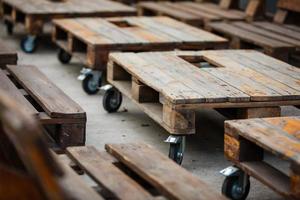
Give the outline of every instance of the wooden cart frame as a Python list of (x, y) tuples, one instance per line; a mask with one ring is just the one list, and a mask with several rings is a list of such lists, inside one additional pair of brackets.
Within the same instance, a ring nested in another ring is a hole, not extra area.
[[(259, 117), (273, 117), (280, 116), (280, 106), (289, 105), (300, 105), (299, 84), (297, 81), (300, 77), (299, 70), (295, 67), (289, 65), (254, 51), (222, 50), (211, 51), (160, 53), (114, 53), (110, 55), (110, 60), (108, 65), (107, 76), (108, 81), (113, 87), (107, 87), (103, 102), (104, 108), (109, 112), (116, 112), (122, 103), (122, 94), (129, 98), (140, 108), (155, 121), (167, 130), (175, 138), (166, 140), (174, 144), (171, 145), (170, 152), (175, 152), (176, 155), (181, 154), (185, 136), (195, 133), (195, 114), (197, 109), (209, 108), (217, 110), (222, 114), (229, 117), (239, 119), (243, 119)], [(273, 84), (272, 91), (269, 88), (261, 89), (262, 83)], [(200, 67), (201, 70), (197, 71), (195, 67)], [(182, 160), (181, 156), (178, 160), (179, 164)], [(271, 74), (279, 79), (274, 79), (270, 74)], [(254, 63), (259, 59), (261, 63)], [(282, 94), (275, 94), (273, 90)], [(283, 88), (286, 88), (283, 96)], [(202, 66), (203, 61), (207, 63)], [(286, 80), (290, 84), (288, 87)], [(291, 70), (294, 73), (287, 72)], [(231, 85), (235, 87), (230, 89)], [(202, 81), (200, 77), (204, 77)], [(287, 76), (287, 73), (292, 76)], [(217, 67), (208, 66), (213, 65)]]
[(69, 146), (80, 146), (85, 144), (86, 135), (86, 114), (78, 104), (71, 99), (56, 86), (43, 74), (34, 66), (17, 66), (9, 65), (6, 69), (0, 71), (0, 80), (1, 84), (0, 88), (7, 91), (6, 92), (22, 105), (27, 114), (36, 117), (40, 122), (42, 124), (49, 143), (55, 151), (62, 151)]
[[(21, 42), (21, 46), (22, 50), (28, 53), (32, 53), (36, 50), (37, 46), (37, 37), (43, 34), (43, 28), (46, 23), (50, 22), (54, 19), (68, 18), (81, 17), (104, 17), (127, 16), (132, 16), (136, 15), (136, 9), (114, 2), (103, 0), (99, 0), (99, 5), (103, 4), (101, 9), (97, 5), (93, 8), (90, 4), (97, 3), (97, 1), (92, 2), (86, 5), (91, 7), (88, 11), (84, 10), (80, 11), (80, 9), (75, 6), (77, 0), (72, 0), (74, 5), (65, 8), (63, 7), (64, 1), (62, 0), (38, 0), (38, 2), (27, 0), (29, 2), (25, 2), (22, 0), (0, 0), (0, 12), (4, 19), (7, 29), (9, 35), (13, 34), (13, 29), (15, 24), (20, 24), (24, 25), (27, 35)], [(111, 5), (111, 10), (107, 9)], [(50, 9), (46, 8), (51, 5)], [(32, 6), (36, 4), (36, 6)]]
[(109, 53), (114, 52), (125, 52), (170, 51), (175, 49), (188, 50), (217, 49), (223, 49), (227, 47), (227, 40), (223, 38), (167, 17), (118, 17), (114, 18), (107, 18), (103, 19), (97, 18), (89, 18), (54, 20), (53, 41), (60, 49), (58, 55), (58, 59), (64, 64), (68, 64), (73, 56), (79, 59), (88, 69), (83, 70), (79, 79), (82, 80), (82, 85), (85, 92), (89, 94), (93, 94), (97, 93), (101, 84), (102, 71), (106, 71)]
[[(225, 145), (224, 149), (226, 158), (233, 162), (236, 167), (229, 167), (222, 172), (231, 171), (227, 176), (224, 182), (222, 192), (230, 198), (233, 194), (234, 187), (238, 187), (242, 188), (240, 195), (247, 196), (250, 188), (249, 176), (253, 177), (261, 182), (282, 196), (288, 199), (300, 199), (300, 172), (299, 147), (300, 117), (283, 117), (279, 118), (270, 118), (243, 120), (229, 121), (225, 122)], [(276, 168), (277, 166), (269, 164), (264, 160), (264, 156), (265, 152), (269, 152), (277, 157), (290, 163), (290, 173), (288, 175)]]

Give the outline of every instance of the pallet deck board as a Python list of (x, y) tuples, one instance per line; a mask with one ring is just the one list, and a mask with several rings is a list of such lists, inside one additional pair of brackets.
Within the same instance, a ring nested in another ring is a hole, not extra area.
[(215, 22), (210, 24), (210, 29), (211, 27), (213, 31), (223, 33), (228, 35), (231, 36), (240, 38), (250, 43), (253, 43), (257, 45), (265, 46), (268, 48), (295, 48), (293, 44), (287, 43), (283, 41), (278, 40), (271, 37), (268, 37), (268, 35), (262, 35), (258, 33), (250, 31), (246, 29), (241, 28), (232, 23)]
[[(280, 115), (280, 106), (289, 105), (299, 105), (300, 101), (299, 76), (300, 70), (293, 66), (282, 62), (258, 52), (251, 50), (206, 50), (202, 51), (184, 51), (164, 52), (114, 53), (110, 54), (107, 74), (108, 82), (114, 86), (123, 94), (128, 97), (142, 109), (147, 114), (172, 134), (183, 134), (187, 135), (195, 133), (193, 128), (195, 109), (210, 108), (220, 110), (227, 108), (235, 109), (238, 118), (250, 118), (256, 116), (276, 116)], [(145, 97), (142, 90), (145, 89), (152, 95), (152, 99)], [(176, 124), (186, 124), (185, 128), (176, 128)], [(176, 118), (179, 122), (174, 121), (174, 125), (169, 121), (172, 117)], [(159, 99), (155, 98), (159, 95)]]
[(31, 115), (37, 115), (38, 113), (38, 112), (26, 99), (19, 90), (4, 73), (3, 70), (0, 70), (0, 80), (1, 84), (0, 87), (1, 91), (5, 91), (11, 96), (19, 103), (23, 105), (25, 110)]
[(223, 19), (232, 20), (242, 20), (246, 18), (246, 16), (243, 12), (239, 11), (229, 10), (225, 10), (214, 4), (208, 3), (183, 2), (177, 2), (173, 3), (165, 2), (143, 2), (138, 5), (141, 10), (149, 10), (153, 12), (161, 13), (179, 20), (188, 22), (191, 20), (193, 20), (199, 24), (203, 24), (207, 20), (214, 21), (218, 21)]
[[(168, 99), (174, 103), (183, 101), (187, 104), (190, 103), (227, 102), (230, 98), (232, 102), (247, 101), (273, 101), (299, 99), (300, 95), (298, 79), (293, 79), (293, 85), (286, 85), (271, 77), (263, 71), (263, 74), (258, 67), (253, 71), (253, 67), (248, 67), (248, 65), (254, 66), (258, 64), (255, 60), (247, 60), (247, 63), (243, 64), (232, 58), (239, 53), (240, 58), (247, 58), (243, 55), (251, 56), (252, 51), (234, 51), (227, 50), (223, 51), (205, 51), (199, 52), (199, 56), (216, 67), (198, 68), (177, 56), (157, 53), (140, 53), (136, 54), (130, 53), (115, 53), (111, 55), (111, 59), (115, 61), (125, 69), (129, 71), (135, 77), (139, 78), (142, 82), (163, 94)], [(259, 53), (253, 52), (252, 58)], [(268, 69), (272, 75), (273, 70), (269, 67)], [(281, 74), (277, 71), (273, 72), (279, 75)], [(299, 69), (294, 69), (299, 74)]]
[[(160, 192), (169, 199), (211, 199), (218, 199), (221, 197), (215, 194), (206, 184), (199, 180), (193, 178), (193, 176), (175, 163), (158, 152), (154, 152), (148, 145), (144, 144), (130, 144), (126, 145), (118, 144), (109, 144), (105, 146), (109, 153), (115, 157), (122, 163), (133, 170), (136, 173), (146, 180), (156, 188)], [(155, 167), (157, 166), (166, 166), (164, 167)], [(151, 160), (151, 163), (147, 162), (147, 161)], [(155, 158), (157, 159), (150, 159)]]
[(59, 156), (53, 155), (54, 159), (57, 163), (62, 169), (64, 174), (64, 177), (59, 179), (60, 181), (61, 187), (63, 187), (67, 192), (78, 199), (104, 200), (104, 198), (99, 195), (95, 190), (87, 185), (81, 177), (77, 175), (75, 171), (72, 170), (68, 164), (63, 161)]
[(26, 33), (30, 35), (38, 36), (42, 34), (44, 25), (54, 19), (78, 17), (104, 17), (127, 16), (135, 16), (137, 12), (135, 8), (124, 5), (120, 3), (107, 0), (91, 0), (87, 1), (75, 0), (66, 0), (68, 1), (61, 0), (57, 1), (47, 0), (0, 0), (1, 5), (3, 12), (3, 18), (15, 24), (19, 23), (25, 26)]
[(230, 40), (231, 48), (242, 49), (246, 48), (257, 49), (261, 50), (268, 55), (272, 56), (279, 59), (290, 62), (297, 61), (294, 63), (298, 63), (297, 54), (299, 50), (300, 40), (300, 31), (297, 20), (297, 7), (299, 2), (295, 1), (291, 1), (279, 0), (277, 4), (277, 11), (274, 16), (273, 22), (265, 21), (241, 22), (212, 22), (207, 25), (207, 29), (215, 33), (220, 35), (225, 36)]
[[(87, 42), (91, 44), (97, 45), (100, 47), (105, 45), (105, 41), (108, 40), (107, 44), (118, 45), (128, 45), (133, 44), (137, 45), (151, 43), (155, 43), (154, 41), (150, 41), (142, 35), (137, 34), (137, 32), (131, 32), (131, 27), (146, 32), (150, 35), (159, 37), (162, 41), (158, 41), (157, 43), (163, 42), (166, 43), (173, 43), (194, 42), (199, 45), (205, 42), (225, 42), (224, 39), (215, 35), (183, 24), (171, 19), (163, 17), (123, 17), (121, 18), (95, 19), (87, 18), (75, 19), (55, 20), (54, 24), (60, 27), (79, 37)], [(87, 29), (87, 35), (97, 36), (97, 42), (93, 43), (88, 37), (84, 37), (83, 26)], [(130, 27), (120, 27), (114, 24), (115, 22), (124, 23), (128, 23)], [(82, 27), (82, 28), (75, 29), (74, 33), (71, 28), (74, 26)], [(75, 25), (68, 25), (73, 24)]]
[(156, 15), (163, 15), (168, 16), (181, 21), (197, 26), (202, 26), (206, 23), (210, 21), (235, 20), (246, 20), (246, 14), (242, 11), (231, 9), (224, 9), (219, 5), (212, 3), (185, 2), (142, 2), (138, 4), (138, 7), (140, 15), (149, 13), (150, 12)]
[(80, 14), (99, 15), (107, 13), (115, 13), (113, 12), (120, 13), (124, 12), (127, 13), (133, 13), (135, 12), (133, 8), (123, 5), (119, 3), (103, 0), (90, 0), (86, 2), (79, 0), (72, 0), (57, 2), (52, 1), (48, 0), (24, 0), (8, 0), (2, 0), (2, 2), (15, 8), (19, 10), (25, 14), (34, 15), (56, 15), (60, 14), (73, 15)]
[[(151, 195), (142, 188), (139, 184), (134, 181), (120, 170), (115, 167), (113, 163), (107, 162), (94, 147), (87, 147), (83, 148), (77, 148), (79, 149), (74, 148), (68, 149), (68, 153), (70, 157), (78, 163), (79, 163), (80, 167), (85, 169), (90, 176), (99, 184), (106, 189), (115, 194), (116, 198), (127, 200), (125, 199), (131, 200), (130, 199), (134, 200), (145, 199), (152, 199)], [(107, 177), (109, 173), (109, 179)], [(115, 183), (120, 182), (117, 184)]]
[(53, 39), (55, 43), (69, 53), (76, 56), (77, 51), (87, 56), (81, 58), (87, 60), (83, 62), (89, 66), (87, 67), (104, 70), (106, 66), (106, 61), (110, 52), (115, 51), (155, 51), (159, 50), (163, 51), (176, 49), (186, 49), (191, 50), (223, 48), (227, 46), (227, 40), (208, 32), (177, 21), (167, 17), (116, 17), (107, 19), (94, 18), (66, 19), (54, 20), (55, 29), (53, 32)]
[[(291, 117), (261, 118), (242, 120), (234, 120), (225, 122), (225, 156), (238, 167), (247, 173), (260, 181), (281, 195), (290, 199), (299, 199), (300, 195), (299, 190), (299, 183), (300, 149), (300, 116), (293, 116)], [(264, 160), (264, 151), (269, 152), (277, 157), (290, 163), (290, 173), (286, 174), (268, 163)]]
[(56, 144), (58, 150), (62, 150), (66, 147), (71, 145), (72, 146), (83, 145), (85, 142), (86, 118), (86, 114), (80, 106), (64, 93), (34, 66), (16, 65), (7, 65), (5, 70), (0, 70), (0, 90), (3, 90), (17, 101), (30, 116), (34, 116), (42, 125), (45, 133), (51, 137)]
[(296, 164), (300, 164), (300, 147), (299, 145), (300, 139), (299, 135), (300, 131), (300, 117), (283, 117), (279, 119), (274, 118), (266, 119), (252, 119), (245, 121), (235, 121), (225, 125), (229, 128), (226, 130), (233, 130), (232, 134), (239, 133), (237, 134), (241, 136), (280, 157), (296, 163)]
[(203, 12), (207, 12), (210, 14), (216, 15), (217, 16), (223, 19), (232, 20), (241, 20), (246, 18), (246, 14), (244, 12), (236, 10), (229, 10), (221, 9), (220, 6), (216, 5), (217, 4), (208, 3), (196, 4), (192, 2), (179, 2), (178, 4), (182, 6), (185, 6), (195, 8)]
[[(283, 75), (269, 68), (265, 68), (260, 66), (258, 67), (256, 62), (247, 58), (251, 57), (254, 58), (254, 55), (251, 55), (251, 53), (243, 52), (235, 54), (231, 54), (230, 52), (220, 53), (208, 53), (203, 56), (210, 61), (214, 62), (218, 65), (220, 70), (216, 69), (207, 69), (210, 73), (214, 74), (219, 71), (218, 76), (224, 80), (226, 80), (222, 77), (228, 75), (226, 79), (229, 83), (231, 82), (238, 86), (240, 84), (239, 88), (247, 89), (244, 92), (248, 94), (257, 94), (258, 98), (254, 95), (250, 95), (253, 101), (259, 101), (260, 98), (264, 99), (265, 95), (268, 99), (272, 98), (275, 100), (291, 100), (299, 98), (299, 85), (298, 80), (288, 76)], [(235, 69), (240, 67), (244, 67), (244, 69), (239, 71)], [(236, 76), (240, 76), (240, 78), (234, 78), (229, 79), (229, 77), (233, 77)], [(249, 57), (245, 57), (246, 53)], [(222, 67), (225, 68), (223, 71)]]
[(25, 66), (8, 66), (7, 69), (10, 73), (26, 90), (45, 110), (50, 117), (55, 118), (85, 118), (85, 113), (82, 108), (69, 97), (64, 94), (62, 90), (55, 85), (43, 74), (34, 66), (27, 65)]
[(289, 60), (289, 56), (296, 52), (299, 47), (300, 43), (298, 36), (300, 32), (289, 27), (285, 27), (275, 24), (268, 22), (253, 22), (255, 23), (239, 22), (227, 23), (219, 22), (209, 23), (209, 28), (212, 32), (221, 34), (226, 36), (232, 41), (231, 46), (234, 48), (243, 48), (244, 45), (253, 45), (261, 49), (265, 53), (274, 57), (287, 61)]
[(250, 173), (253, 177), (258, 179), (263, 183), (270, 186), (272, 189), (278, 191), (278, 193), (285, 196), (289, 196), (290, 192), (290, 181), (287, 175), (272, 166), (265, 162), (260, 162), (253, 161), (249, 162), (244, 162), (240, 163), (240, 167)]

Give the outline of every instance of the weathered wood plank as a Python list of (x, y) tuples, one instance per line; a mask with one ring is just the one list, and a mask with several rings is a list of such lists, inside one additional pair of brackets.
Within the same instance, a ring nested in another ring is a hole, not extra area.
[[(250, 176), (252, 176), (260, 181), (272, 189), (279, 194), (289, 199), (299, 199), (299, 180), (300, 144), (300, 117), (279, 117), (277, 118), (263, 118), (229, 121), (225, 122), (225, 155), (230, 160), (238, 167)], [(280, 158), (290, 162), (290, 168), (291, 172), (288, 175), (277, 169), (276, 166), (272, 166), (264, 161), (263, 160), (263, 152), (269, 152)]]
[(46, 111), (49, 116), (54, 118), (58, 117), (81, 118), (85, 118), (85, 113), (82, 108), (67, 96), (44, 75), (37, 68), (33, 66), (8, 66), (8, 70), (10, 73), (24, 88), (39, 104)]
[(60, 184), (63, 189), (65, 193), (69, 195), (69, 198), (79, 199), (104, 200), (104, 198), (102, 197), (85, 182), (65, 163), (55, 155), (54, 158), (58, 164), (62, 169), (64, 173), (64, 176), (59, 179)]
[[(300, 147), (299, 143), (300, 139), (299, 137), (300, 131), (299, 127), (300, 121), (300, 117), (285, 117), (287, 118), (271, 119), (252, 119), (244, 120), (230, 121), (225, 123), (225, 132), (230, 134), (239, 135), (276, 155), (288, 160), (300, 164)], [(278, 122), (279, 119), (282, 122)]]
[(11, 81), (1, 69), (0, 72), (0, 87), (1, 91), (5, 91), (9, 96), (16, 100), (19, 104), (23, 106), (24, 110), (30, 115), (38, 115), (38, 112), (29, 102), (22, 94), (19, 90)]
[[(210, 103), (233, 102), (240, 103), (248, 101), (264, 102), (271, 101), (299, 100), (299, 71), (297, 68), (268, 57), (262, 54), (251, 51), (238, 51), (234, 50), (230, 51), (223, 51), (208, 51), (184, 53), (183, 57), (178, 51), (176, 55), (165, 53), (115, 53), (111, 54), (110, 59), (121, 69), (125, 69), (126, 71), (149, 87), (160, 93), (169, 101), (176, 104), (203, 103)], [(202, 62), (206, 63), (203, 67), (195, 66), (193, 62), (188, 62), (187, 55), (193, 56), (199, 60), (196, 64)], [(264, 58), (257, 60), (258, 56)]]
[(162, 15), (168, 16), (195, 26), (204, 26), (208, 23), (213, 21), (232, 20), (234, 21), (239, 20), (244, 20), (247, 18), (252, 19), (259, 15), (259, 11), (257, 10), (261, 8), (260, 1), (253, 6), (253, 0), (248, 3), (247, 13), (236, 9), (239, 7), (233, 5), (235, 1), (220, 1), (219, 5), (215, 4), (211, 2), (143, 2), (138, 4), (139, 14), (140, 15), (154, 14), (159, 16)]
[[(224, 199), (219, 195), (215, 194), (207, 185), (199, 180), (183, 169), (174, 162), (164, 156), (160, 153), (152, 150), (152, 148), (145, 144), (131, 144), (121, 145), (110, 144), (106, 146), (107, 151), (132, 170), (145, 179), (150, 183), (165, 196), (170, 199)], [(149, 159), (151, 161), (149, 164)]]
[(110, 192), (116, 197), (120, 199), (126, 200), (126, 199), (130, 200), (137, 199), (135, 200), (144, 199), (152, 199), (151, 195), (147, 192), (136, 182), (126, 175), (112, 163), (108, 162), (105, 158), (101, 156), (100, 152), (93, 147), (73, 147), (67, 149), (68, 155), (83, 169), (100, 185)]
[(84, 2), (79, 0), (68, 0), (68, 2), (59, 2), (44, 0), (26, 0), (25, 4), (24, 1), (20, 0), (3, 0), (3, 2), (21, 11), (26, 14), (35, 15), (51, 15), (63, 14), (76, 16), (76, 14), (82, 14), (83, 16), (88, 14), (91, 15), (99, 15), (103, 14), (109, 16), (108, 13), (114, 14), (130, 13), (134, 13), (135, 11), (134, 9), (128, 6), (115, 2), (103, 0), (89, 0), (88, 2)]

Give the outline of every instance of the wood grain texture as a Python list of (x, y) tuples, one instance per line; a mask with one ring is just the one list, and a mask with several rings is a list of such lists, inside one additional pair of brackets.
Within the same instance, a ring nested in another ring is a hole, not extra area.
[[(11, 97), (15, 99), (30, 116), (34, 116), (44, 126), (46, 133), (52, 136), (59, 148), (63, 149), (68, 146), (85, 145), (86, 121), (86, 114), (82, 109), (82, 108), (59, 89), (43, 74), (35, 67), (31, 66), (15, 66), (9, 65), (6, 70), (0, 70), (0, 89), (6, 92)], [(49, 128), (49, 126), (55, 126), (55, 128)]]
[(16, 86), (11, 81), (6, 75), (3, 70), (0, 70), (0, 88), (3, 92), (4, 91), (13, 98), (20, 104), (21, 104), (26, 112), (30, 115), (37, 115), (38, 113), (38, 112), (28, 101), (22, 94)]
[[(300, 104), (299, 76), (300, 72), (298, 68), (256, 51), (248, 50), (210, 50), (208, 51), (185, 51), (163, 52), (125, 53), (111, 53), (108, 66), (107, 73), (108, 82), (114, 86), (123, 94), (129, 98), (147, 114), (170, 133), (176, 135), (189, 135), (195, 133), (195, 110), (207, 108), (215, 109), (223, 112), (220, 114), (228, 114), (225, 109), (230, 109), (234, 111), (233, 119), (242, 119), (268, 117), (276, 117), (281, 115), (281, 111), (280, 106), (289, 105), (294, 105), (296, 106)], [(148, 91), (147, 95), (141, 90)]]
[[(217, 44), (220, 43), (226, 43), (225, 39), (207, 32), (176, 21), (166, 17), (123, 17), (121, 18), (113, 18), (103, 19), (97, 18), (93, 19), (89, 18), (67, 19), (61, 20), (55, 20), (54, 24), (60, 28), (68, 32), (75, 37), (88, 44), (96, 45), (95, 48), (112, 46), (116, 48), (122, 44), (122, 50), (126, 50), (126, 48), (145, 48), (149, 45), (175, 45), (179, 48), (185, 47), (182, 43), (197, 45), (204, 45), (209, 42)], [(143, 44), (142, 47), (137, 46)]]
[[(300, 159), (300, 117), (295, 116), (296, 117), (259, 118), (253, 119), (229, 121), (225, 122), (225, 154), (227, 158), (244, 171), (251, 176), (257, 179), (279, 194), (289, 199), (299, 199), (300, 197), (299, 189)], [(264, 151), (269, 152), (283, 160), (290, 162), (290, 168), (291, 172), (287, 175), (273, 166), (269, 164), (263, 159)]]
[(107, 151), (132, 170), (146, 180), (165, 196), (169, 199), (224, 199), (222, 196), (218, 195), (212, 190), (204, 183), (198, 179), (193, 176), (174, 162), (164, 156), (160, 153), (154, 150), (146, 144), (125, 144), (127, 145), (120, 144), (110, 144), (106, 146)]
[(300, 31), (297, 25), (296, 16), (300, 12), (299, 8), (299, 0), (290, 1), (281, 0), (283, 1), (278, 1), (278, 8), (276, 14), (274, 15), (273, 22), (261, 21), (249, 23), (245, 22), (234, 22), (230, 23), (224, 22), (213, 22), (207, 25), (208, 30), (219, 34), (224, 35), (230, 39), (232, 48), (253, 48), (257, 47), (263, 50), (267, 54), (285, 61), (289, 61), (290, 57), (298, 50), (300, 43)]
[(8, 66), (7, 70), (11, 73), (11, 74), (26, 90), (40, 105), (47, 113), (51, 117), (56, 118), (60, 117), (81, 118), (85, 118), (85, 113), (80, 106), (71, 99), (60, 89), (56, 86), (42, 73), (34, 66)]
[(168, 16), (195, 26), (205, 26), (209, 22), (215, 21), (230, 20), (236, 21), (237, 20), (246, 20), (246, 13), (237, 9), (233, 5), (232, 1), (225, 2), (221, 0), (219, 5), (211, 2), (143, 2), (138, 4), (139, 15), (148, 15), (146, 14), (155, 15), (161, 15)]
[(113, 194), (119, 199), (128, 200), (153, 199), (149, 193), (136, 182), (129, 177), (125, 174), (112, 163), (106, 161), (106, 158), (102, 157), (99, 151), (98, 151), (93, 147), (72, 147), (67, 149), (69, 156), (97, 182), (100, 185)]
[(300, 161), (300, 117), (282, 117), (280, 118), (273, 118), (251, 119), (245, 120), (229, 121), (225, 123), (225, 132), (232, 135), (239, 135), (254, 143), (272, 153), (278, 156), (295, 163), (299, 165)]
[[(177, 52), (176, 55), (172, 53), (112, 53), (109, 59), (117, 65), (124, 69), (130, 74), (149, 87), (160, 93), (168, 101), (174, 104), (191, 104), (220, 103), (231, 102), (235, 104), (246, 102), (266, 102), (292, 100), (299, 100), (300, 96), (299, 85), (299, 69), (290, 65), (286, 64), (281, 65), (281, 62), (254, 51), (217, 50), (219, 51), (204, 51), (184, 53)], [(199, 61), (195, 63), (182, 59), (187, 56), (198, 58)], [(196, 67), (194, 64), (206, 62), (207, 67)], [(259, 56), (266, 59), (258, 60), (256, 56)], [(288, 71), (292, 70), (294, 75)], [(273, 64), (277, 62), (277, 66)]]
[(71, 54), (80, 58), (88, 67), (101, 70), (105, 70), (109, 53), (113, 51), (132, 51), (136, 52), (141, 51), (162, 51), (178, 49), (192, 50), (213, 49), (223, 48), (227, 46), (227, 40), (214, 34), (208, 32), (177, 21), (167, 17), (120, 17), (116, 18), (81, 18), (54, 20), (53, 40), (58, 46)]
[(76, 15), (80, 14), (84, 16), (87, 15), (91, 15), (100, 16), (101, 14), (104, 16), (113, 16), (111, 14), (115, 14), (130, 13), (134, 13), (135, 11), (134, 9), (128, 6), (123, 5), (119, 3), (110, 1), (102, 0), (91, 0), (87, 1), (73, 0), (54, 2), (56, 1), (44, 0), (2, 0), (3, 3), (12, 7), (18, 10), (27, 15), (37, 15), (41, 16), (58, 15)]
[(34, 35), (39, 35), (43, 34), (44, 24), (49, 22), (55, 19), (65, 18), (80, 17), (103, 17), (126, 16), (132, 16), (136, 15), (136, 9), (116, 2), (104, 0), (91, 0), (87, 1), (73, 0), (62, 1), (42, 0), (3, 0), (1, 4), (3, 8), (3, 17), (14, 24), (20, 24), (24, 25), (27, 34)]

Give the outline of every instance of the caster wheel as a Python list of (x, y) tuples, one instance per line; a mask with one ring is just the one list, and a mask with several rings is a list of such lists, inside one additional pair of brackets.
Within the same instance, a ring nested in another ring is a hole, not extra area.
[(246, 186), (243, 192), (243, 188), (242, 185), (241, 185), (239, 180), (239, 176), (229, 176), (228, 178), (227, 176), (223, 183), (222, 190), (223, 195), (233, 200), (245, 200), (247, 197), (249, 193), (250, 189), (250, 181), (248, 177), (246, 185)]
[(23, 38), (21, 42), (21, 49), (26, 53), (31, 53), (35, 52), (35, 51), (37, 48), (37, 38), (34, 36), (28, 36), (24, 38)]
[(182, 141), (183, 139), (180, 142), (176, 143), (170, 143), (169, 154), (169, 158), (176, 162), (177, 164), (181, 165), (183, 160), (184, 152), (184, 141)]
[(95, 94), (99, 91), (99, 87), (101, 86), (102, 79), (100, 78), (97, 80), (95, 79), (93, 74), (88, 74), (83, 80), (82, 85), (83, 89), (87, 94), (91, 95)]
[(72, 57), (73, 56), (69, 54), (69, 53), (62, 49), (60, 49), (58, 53), (58, 60), (63, 64), (68, 64), (70, 61)]
[(13, 23), (7, 20), (4, 21), (4, 22), (6, 26), (7, 33), (8, 35), (12, 35), (13, 34), (13, 30), (14, 26)]
[(118, 90), (114, 89), (111, 89), (106, 91), (103, 97), (103, 106), (105, 110), (109, 113), (112, 113), (117, 111), (120, 107), (122, 103), (122, 95)]

